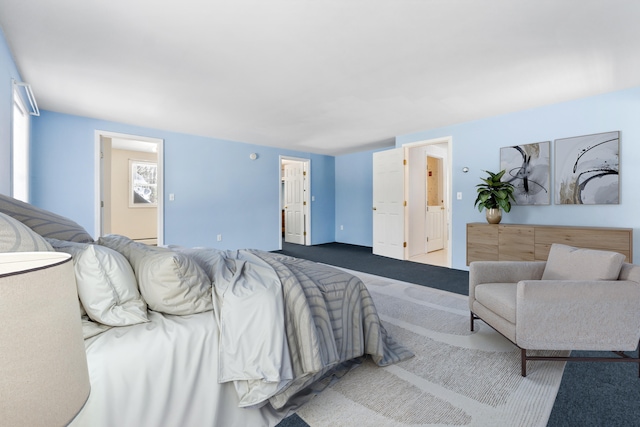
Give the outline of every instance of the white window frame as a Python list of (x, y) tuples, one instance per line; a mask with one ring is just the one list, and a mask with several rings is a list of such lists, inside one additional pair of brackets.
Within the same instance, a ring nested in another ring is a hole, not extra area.
[[(158, 184), (157, 179), (158, 175), (157, 166), (157, 162), (154, 162), (142, 160), (129, 159), (129, 208), (143, 208), (158, 207)], [(151, 167), (149, 166), (156, 168), (155, 178), (156, 178), (155, 182), (150, 182), (145, 185), (151, 188), (154, 188), (156, 196), (152, 202), (147, 202), (141, 203), (136, 201), (134, 197), (136, 184), (135, 176), (137, 175), (137, 171), (139, 167)]]
[(12, 118), (11, 159), (11, 196), (25, 202), (29, 202), (29, 171), (30, 125), (30, 114), (27, 108), (18, 88), (14, 84), (13, 89)]

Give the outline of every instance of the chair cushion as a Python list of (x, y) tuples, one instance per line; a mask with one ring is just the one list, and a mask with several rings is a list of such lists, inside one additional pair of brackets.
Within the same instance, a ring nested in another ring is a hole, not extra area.
[(477, 301), (488, 309), (512, 323), (516, 324), (516, 307), (517, 283), (487, 283), (475, 286), (475, 297)]
[(626, 256), (616, 252), (588, 249), (580, 248), (559, 244), (552, 244), (546, 266), (541, 280), (617, 280)]

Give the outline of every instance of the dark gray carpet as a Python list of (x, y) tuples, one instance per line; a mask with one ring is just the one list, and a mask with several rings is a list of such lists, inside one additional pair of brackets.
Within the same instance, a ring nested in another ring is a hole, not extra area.
[[(626, 363), (567, 362), (560, 388), (547, 427), (601, 426), (614, 427), (640, 426), (640, 381), (637, 364)], [(283, 243), (283, 250), (278, 252), (288, 255), (319, 262), (448, 291), (468, 296), (468, 272), (464, 271), (404, 261), (373, 255), (371, 248), (338, 243), (334, 243), (312, 246), (306, 246)], [(277, 427), (310, 427), (305, 422), (294, 414), (280, 422)], [(600, 355), (609, 357), (610, 353), (582, 352), (574, 352), (573, 355)]]
[(372, 248), (340, 243), (333, 243), (311, 246), (307, 246), (283, 243), (283, 250), (277, 252), (296, 257), (385, 277), (466, 295), (468, 295), (468, 271), (458, 270), (393, 259), (372, 254)]

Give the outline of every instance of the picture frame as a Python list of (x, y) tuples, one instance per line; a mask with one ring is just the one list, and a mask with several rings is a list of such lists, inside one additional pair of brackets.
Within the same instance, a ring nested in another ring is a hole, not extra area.
[(505, 147), (500, 148), (500, 169), (505, 171), (502, 181), (511, 183), (514, 187), (515, 205), (550, 205), (550, 141), (541, 142)]
[(619, 204), (619, 165), (620, 131), (609, 132), (559, 139), (555, 140), (555, 203), (560, 205), (575, 204), (590, 205)]
[(140, 208), (157, 207), (158, 202), (157, 187), (157, 163), (146, 161), (129, 159), (129, 207), (136, 208)]

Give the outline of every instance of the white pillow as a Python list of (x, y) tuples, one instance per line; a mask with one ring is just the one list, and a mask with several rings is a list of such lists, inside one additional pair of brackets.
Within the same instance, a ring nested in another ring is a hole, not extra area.
[(624, 255), (616, 252), (590, 249), (580, 248), (559, 244), (552, 244), (543, 275), (541, 280), (617, 280), (621, 270), (622, 265), (625, 259)]
[(104, 325), (115, 326), (124, 326), (147, 322), (147, 305), (139, 293), (135, 275), (130, 264), (124, 256), (109, 248), (93, 244), (87, 244), (48, 239), (54, 248), (58, 251), (69, 253), (73, 259), (79, 298), (89, 318)]
[(213, 309), (211, 281), (201, 267), (187, 256), (183, 254), (171, 252), (147, 253), (139, 262), (136, 271), (141, 292), (151, 309), (169, 314), (180, 315), (193, 314)]
[(216, 271), (219, 271), (224, 265), (225, 260), (224, 251), (212, 248), (185, 248), (174, 246), (170, 246), (171, 249), (177, 252), (185, 254), (199, 265), (205, 272), (213, 284), (215, 281)]
[(140, 291), (150, 309), (168, 314), (181, 315), (193, 314), (213, 309), (211, 281), (203, 269), (186, 255), (172, 251), (166, 248), (151, 247), (134, 241), (126, 237), (117, 235), (108, 235), (100, 238), (98, 244), (104, 245), (120, 252), (127, 258), (133, 267)]
[(99, 323), (90, 320), (80, 300), (78, 301), (80, 309), (82, 326), (83, 336), (85, 340), (92, 337), (97, 335), (111, 328), (112, 327)]
[(0, 252), (25, 252), (54, 251), (50, 244), (41, 236), (19, 221), (7, 215), (0, 212)]
[(100, 237), (97, 242), (99, 245), (107, 247), (116, 251), (126, 257), (135, 271), (136, 265), (145, 254), (149, 252), (169, 251), (169, 249), (160, 247), (152, 247), (135, 241), (125, 236), (114, 234), (110, 234), (105, 236)]

